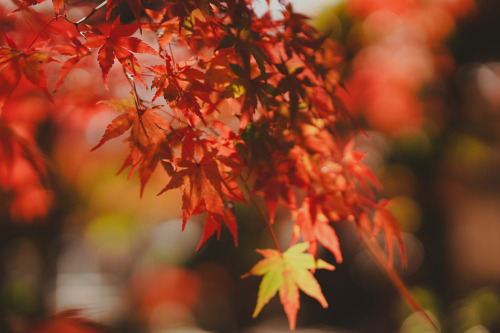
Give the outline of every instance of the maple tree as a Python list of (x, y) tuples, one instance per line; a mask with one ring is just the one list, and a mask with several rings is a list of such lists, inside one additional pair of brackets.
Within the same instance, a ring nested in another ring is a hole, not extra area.
[[(77, 2), (53, 1), (52, 16), (37, 11), (37, 5), (45, 1), (22, 0), (11, 14), (36, 18), (41, 27), (29, 45), (18, 46), (27, 39), (14, 31), (4, 33), (0, 50), (0, 108), (4, 107), (20, 87), (23, 76), (51, 101), (58, 98), (57, 88), (63, 87), (68, 74), (84, 62), (88, 66), (95, 58), (106, 88), (111, 67), (118, 62), (130, 87), (129, 99), (109, 98), (100, 103), (120, 113), (108, 126), (93, 151), (112, 139), (123, 137), (130, 147), (120, 171), (130, 168), (129, 177), (137, 171), (141, 182), (141, 194), (154, 170), (160, 169), (171, 178), (161, 192), (179, 189), (182, 193), (182, 229), (193, 215), (205, 214), (203, 234), (198, 249), (210, 238), (228, 229), (237, 247), (238, 227), (234, 209), (235, 202), (257, 207), (276, 248), (256, 250), (265, 257), (253, 267), (247, 275), (262, 275), (254, 317), (278, 291), (290, 325), (294, 330), (299, 303), (299, 290), (319, 301), (324, 308), (328, 305), (313, 274), (318, 267), (333, 270), (334, 266), (316, 258), (319, 244), (332, 253), (337, 263), (343, 262), (340, 243), (335, 230), (335, 222), (347, 219), (357, 230), (360, 238), (414, 309), (421, 310), (392, 267), (395, 238), (404, 265), (406, 259), (399, 225), (388, 209), (388, 201), (376, 197), (372, 188), (381, 186), (368, 167), (362, 164), (363, 153), (355, 150), (352, 138), (357, 129), (342, 102), (343, 89), (340, 83), (341, 58), (337, 53), (336, 44), (311, 26), (306, 16), (294, 12), (290, 5), (284, 7), (282, 19), (272, 19), (270, 12), (257, 18), (250, 1), (184, 0), (154, 2), (126, 0), (135, 22), (123, 22), (116, 10), (123, 1), (109, 0), (92, 7), (81, 4), (89, 13), (78, 20), (70, 20), (69, 11), (80, 6)], [(22, 131), (4, 111), (0, 116), (0, 185), (20, 194), (25, 184), (10, 177), (21, 163), (33, 171), (32, 187), (42, 194), (46, 170), (44, 158), (36, 146), (33, 133), (27, 129)], [(281, 248), (273, 227), (278, 206), (287, 207), (294, 219), (291, 244), (286, 251)], [(387, 256), (376, 240), (377, 234), (384, 234)], [(177, 60), (171, 48), (184, 50), (186, 56)], [(58, 79), (54, 84), (46, 78), (49, 71)], [(48, 189), (42, 201), (48, 205), (51, 196)], [(93, 20), (100, 11), (106, 16)]]

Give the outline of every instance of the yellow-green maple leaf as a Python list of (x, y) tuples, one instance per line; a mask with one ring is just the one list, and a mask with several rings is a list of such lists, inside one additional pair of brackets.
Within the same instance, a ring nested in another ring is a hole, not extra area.
[(324, 269), (333, 270), (334, 266), (327, 263), (320, 259), (315, 259), (313, 255), (304, 252), (308, 249), (309, 243), (298, 243), (283, 253), (272, 249), (256, 250), (265, 257), (253, 267), (250, 272), (244, 275), (243, 277), (250, 275), (263, 275), (259, 290), (256, 307), (252, 317), (256, 317), (273, 296), (279, 291), (280, 299), (288, 318), (290, 329), (294, 331), (295, 327), (297, 313), (300, 306), (299, 301), (299, 289), (308, 295), (318, 300), (324, 308), (329, 306), (321, 290), (320, 286), (312, 273), (316, 269)]

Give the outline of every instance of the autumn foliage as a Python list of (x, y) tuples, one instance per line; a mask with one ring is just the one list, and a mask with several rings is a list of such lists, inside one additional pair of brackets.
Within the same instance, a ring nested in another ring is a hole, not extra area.
[[(219, 237), (223, 229), (228, 229), (237, 247), (238, 243), (238, 223), (234, 209), (235, 202), (253, 205), (259, 210), (262, 221), (255, 221), (268, 229), (276, 249), (257, 249), (264, 258), (247, 274), (263, 276), (254, 317), (277, 292), (293, 330), (299, 304), (299, 290), (319, 301), (325, 308), (328, 304), (313, 274), (316, 268), (333, 270), (333, 266), (316, 257), (319, 245), (331, 252), (337, 263), (342, 263), (342, 255), (335, 228), (336, 221), (347, 220), (357, 229), (361, 240), (370, 248), (381, 250), (375, 236), (382, 234), (385, 240), (387, 257), (380, 251), (371, 252), (386, 264), (386, 271), (393, 281), (400, 281), (392, 267), (395, 240), (404, 262), (405, 256), (399, 225), (388, 209), (387, 200), (377, 200), (373, 190), (381, 185), (367, 166), (363, 165), (363, 153), (355, 150), (352, 138), (358, 129), (340, 99), (345, 92), (339, 82), (342, 61), (335, 43), (309, 25), (307, 17), (294, 12), (291, 6), (284, 7), (282, 19), (272, 19), (270, 13), (257, 18), (250, 1), (184, 0), (166, 1), (111, 0), (91, 5), (54, 0), (51, 10), (38, 11), (39, 1), (24, 0), (16, 2), (17, 9), (6, 17), (32, 18), (40, 28), (35, 33), (5, 30), (0, 51), (0, 107), (7, 109), (17, 90), (26, 89), (27, 80), (48, 100), (58, 105), (66, 102), (57, 89), (63, 88), (69, 73), (77, 68), (98, 66), (105, 86), (111, 89), (110, 70), (120, 66), (128, 84), (128, 98), (108, 98), (100, 101), (101, 105), (115, 110), (117, 115), (108, 126), (93, 151), (115, 138), (124, 138), (130, 149), (120, 171), (128, 171), (130, 176), (137, 173), (143, 190), (156, 168), (168, 175), (170, 179), (159, 194), (172, 190), (182, 191), (182, 229), (193, 215), (204, 214), (204, 230), (198, 249), (211, 237)], [(47, 164), (36, 145), (30, 126), (18, 126), (19, 120), (5, 109), (0, 115), (0, 186), (13, 192), (11, 214), (16, 215), (16, 208), (26, 198), (22, 192), (31, 187), (47, 207), (50, 203), (50, 185), (45, 182)], [(295, 222), (289, 249), (282, 249), (274, 232), (273, 225), (278, 206), (288, 209)], [(32, 173), (29, 187), (22, 181), (16, 181), (15, 173), (21, 165)], [(123, 22), (118, 7), (130, 9), (133, 22)], [(89, 13), (75, 20), (68, 13), (76, 7)], [(28, 220), (44, 213), (43, 209), (23, 216)], [(176, 56), (174, 50), (182, 50), (182, 56)]]

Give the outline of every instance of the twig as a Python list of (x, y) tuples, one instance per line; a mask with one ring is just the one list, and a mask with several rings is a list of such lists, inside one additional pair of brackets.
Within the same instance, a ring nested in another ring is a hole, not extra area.
[(261, 217), (264, 221), (270, 234), (273, 241), (275, 247), (278, 252), (283, 253), (280, 246), (276, 235), (269, 220), (269, 219), (263, 209), (257, 201), (250, 195), (250, 191), (247, 184), (246, 183), (241, 176), (239, 176), (244, 186), (250, 201), (256, 206), (259, 213)]
[(387, 260), (387, 258), (377, 242), (375, 242), (375, 238), (365, 231), (360, 232), (360, 240), (377, 264), (384, 272), (397, 290), (413, 311), (419, 313), (437, 332), (441, 332), (439, 328), (429, 315), (425, 312), (423, 308), (413, 296), (398, 274)]
[(172, 51), (171, 44), (170, 42), (169, 44), (170, 54), (171, 56), (174, 69), (175, 72), (177, 72), (177, 67), (174, 56)]
[(36, 41), (50, 24), (54, 21), (58, 21), (56, 20), (61, 16), (55, 16), (55, 17), (45, 24), (44, 26), (31, 43), (28, 47), (27, 49), (29, 49), (33, 46)]
[(123, 70), (126, 77), (133, 91), (135, 105), (138, 116), (139, 122), (144, 133), (149, 143), (150, 143), (150, 137), (149, 137), (143, 122), (142, 119), (142, 114), (145, 108), (140, 99), (138, 95), (137, 89), (132, 77), (129, 73), (126, 72), (125, 67), (123, 67)]
[(94, 8), (92, 10), (88, 15), (75, 22), (72, 21), (68, 19), (66, 15), (64, 15), (64, 19), (68, 22), (74, 25), (79, 33), (80, 33), (79, 26), (78, 28), (79, 24), (80, 24), (86, 21), (91, 17), (99, 10), (105, 6), (106, 6), (107, 2), (107, 0), (104, 0), (104, 1)]

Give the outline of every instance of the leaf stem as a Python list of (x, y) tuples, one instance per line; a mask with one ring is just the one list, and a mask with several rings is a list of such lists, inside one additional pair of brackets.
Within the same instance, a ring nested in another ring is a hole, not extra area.
[(138, 116), (139, 122), (144, 133), (149, 143), (150, 143), (150, 137), (149, 137), (143, 122), (142, 119), (142, 115), (144, 111), (144, 107), (138, 94), (137, 89), (132, 77), (126, 72), (125, 67), (123, 67), (123, 71), (128, 81), (131, 86), (133, 92), (135, 105)]
[(59, 16), (55, 16), (55, 17), (45, 24), (44, 26), (33, 40), (30, 45), (29, 45), (27, 49), (29, 49), (33, 46), (36, 41), (47, 28), (52, 22), (57, 20)]
[(249, 199), (257, 209), (261, 217), (265, 223), (270, 234), (276, 250), (282, 254), (283, 252), (279, 244), (276, 234), (273, 229), (268, 217), (264, 210), (258, 202), (251, 196), (249, 188), (247, 184), (240, 175), (239, 178), (240, 178)]
[(169, 43), (169, 47), (170, 53), (171, 56), (174, 69), (175, 72), (177, 72), (177, 67), (174, 56), (172, 51), (171, 44), (172, 43)]
[(375, 240), (375, 238), (364, 230), (360, 234), (360, 238), (361, 242), (368, 251), (378, 265), (384, 272), (397, 290), (413, 311), (419, 313), (438, 333), (440, 330), (437, 325), (413, 296), (399, 275), (387, 260), (387, 259), (383, 251)]
[(275, 248), (281, 253), (283, 253), (280, 246), (275, 233), (269, 220), (269, 218), (267, 218), (265, 213), (259, 203), (257, 202), (252, 198), (251, 199), (251, 200), (258, 209), (258, 210), (265, 222), (269, 232), (272, 238)]

